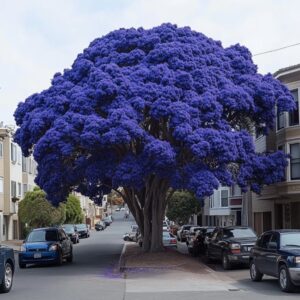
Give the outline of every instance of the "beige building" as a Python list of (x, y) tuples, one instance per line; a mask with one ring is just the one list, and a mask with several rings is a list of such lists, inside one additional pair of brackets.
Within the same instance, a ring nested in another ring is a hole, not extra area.
[(90, 225), (91, 228), (94, 228), (95, 224), (103, 218), (104, 209), (100, 206), (96, 205), (90, 198), (79, 193), (74, 192), (74, 195), (79, 198), (82, 211), (83, 211), (84, 217), (84, 221), (85, 223)]
[[(27, 190), (32, 190), (34, 186), (34, 178), (36, 174), (36, 164), (32, 158), (26, 158), (22, 157), (22, 153), (20, 148), (17, 144), (13, 142), (13, 136), (14, 128), (6, 126), (5, 128), (1, 123), (0, 130), (0, 240), (10, 240), (19, 238), (18, 206), (19, 201), (23, 198)], [(30, 166), (30, 169), (23, 165), (26, 160)]]
[(289, 163), (287, 168), (285, 181), (271, 186), (265, 187), (260, 195), (256, 195), (252, 193), (252, 202), (248, 201), (249, 215), (249, 224), (253, 226), (255, 230), (259, 233), (272, 228), (280, 229), (283, 228), (291, 228), (300, 229), (300, 136), (299, 107), (300, 71), (300, 65), (296, 65), (287, 68), (281, 69), (273, 75), (288, 87), (294, 97), (297, 108), (295, 111), (291, 112), (278, 113), (276, 119), (276, 128), (268, 137), (264, 136), (257, 136), (256, 141), (256, 147), (259, 152), (281, 150), (290, 155)]
[[(235, 185), (231, 187), (222, 186), (215, 190), (212, 196), (205, 198), (204, 202), (204, 206), (202, 210), (202, 220), (201, 225), (217, 226), (221, 226), (242, 225), (242, 213), (243, 203), (241, 189), (236, 185)], [(197, 220), (197, 224), (200, 224), (199, 220)]]

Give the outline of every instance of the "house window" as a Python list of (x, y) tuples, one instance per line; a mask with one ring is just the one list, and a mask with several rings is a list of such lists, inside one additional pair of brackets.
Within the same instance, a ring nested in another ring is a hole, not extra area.
[(17, 196), (17, 189), (16, 191), (17, 187), (16, 182), (15, 181), (11, 181), (11, 196), (12, 198)]
[(228, 207), (228, 190), (221, 190), (221, 207)]
[(0, 158), (3, 158), (3, 144), (4, 143), (0, 142)]
[(22, 161), (22, 154), (21, 149), (18, 149), (17, 152), (18, 158), (17, 156), (18, 164), (19, 165), (21, 165)]
[(0, 177), (0, 193), (3, 193), (3, 177)]
[(289, 126), (299, 125), (299, 111), (298, 94), (298, 90), (293, 90), (291, 92), (295, 101), (296, 107), (296, 109), (290, 112), (289, 113)]
[(298, 143), (294, 144), (291, 144), (290, 147), (290, 156), (291, 156), (290, 160), (290, 164), (291, 180), (296, 180), (300, 179), (300, 144)]
[(28, 169), (30, 175), (31, 173), (32, 175), (32, 160), (33, 159), (29, 158), (29, 171)]
[(27, 158), (23, 156), (22, 157), (22, 170), (23, 172), (27, 172)]
[(281, 112), (277, 111), (277, 130), (279, 130), (283, 128), (284, 128), (284, 123), (285, 119), (284, 112)]
[(22, 184), (20, 183), (18, 183), (18, 196), (21, 196), (22, 194)]
[(16, 163), (17, 159), (17, 148), (15, 144), (11, 143), (11, 161), (14, 163)]
[(23, 197), (25, 197), (25, 195), (28, 189), (27, 184), (23, 184)]

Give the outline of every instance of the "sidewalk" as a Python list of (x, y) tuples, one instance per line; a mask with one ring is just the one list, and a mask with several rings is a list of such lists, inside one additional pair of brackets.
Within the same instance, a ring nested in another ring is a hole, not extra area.
[(20, 250), (20, 246), (22, 245), (23, 241), (21, 240), (10, 240), (8, 241), (4, 241), (0, 242), (0, 243), (2, 246), (6, 246), (10, 248), (14, 249), (14, 251), (19, 252)]
[(180, 253), (173, 249), (169, 249), (161, 253), (143, 253), (141, 249), (137, 244), (127, 243), (124, 249), (121, 261), (124, 264), (120, 267), (125, 271), (126, 285), (126, 292), (131, 293), (174, 292), (181, 292), (186, 291), (190, 292), (209, 291), (227, 291), (235, 289), (231, 279), (212, 270), (199, 261), (189, 256)]

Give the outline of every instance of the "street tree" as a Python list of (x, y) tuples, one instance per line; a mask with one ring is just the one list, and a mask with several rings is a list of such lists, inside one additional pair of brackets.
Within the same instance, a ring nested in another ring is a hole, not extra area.
[(175, 191), (171, 197), (167, 205), (167, 216), (170, 220), (174, 221), (179, 224), (184, 224), (188, 222), (191, 215), (195, 214), (199, 214), (201, 211), (201, 205), (193, 193), (186, 191)]
[(84, 218), (80, 204), (80, 200), (74, 195), (70, 194), (67, 199), (66, 204), (66, 218), (65, 222), (71, 224), (77, 224), (82, 223)]
[(44, 227), (62, 224), (65, 219), (65, 205), (61, 203), (58, 207), (54, 207), (46, 198), (46, 193), (39, 188), (35, 187), (33, 191), (28, 191), (25, 195), (24, 199), (20, 202), (18, 212), (19, 218), (22, 223), (27, 225), (30, 228), (35, 228)]
[(245, 192), (248, 187), (258, 194), (264, 184), (270, 184), (283, 180), (287, 161), (284, 152), (256, 153), (252, 136), (254, 127), (259, 128), (267, 135), (274, 125), (275, 109), (280, 113), (294, 109), (294, 101), (287, 88), (269, 74), (260, 75), (248, 49), (238, 44), (224, 48), (221, 43), (187, 27), (181, 28), (167, 23), (151, 29), (120, 29), (95, 40), (75, 60), (71, 68), (55, 74), (50, 87), (42, 92), (34, 94), (18, 105), (15, 115), (16, 122), (19, 127), (15, 135), (15, 140), (22, 148), (25, 155), (33, 153), (38, 165), (37, 183), (47, 192), (48, 199), (56, 205), (68, 196), (70, 190), (75, 190), (100, 202), (103, 194), (122, 186), (123, 190), (118, 190), (127, 204), (141, 230), (144, 242), (143, 247), (145, 251), (162, 251), (162, 223), (170, 189), (186, 189), (192, 191), (200, 200), (209, 195), (221, 184), (228, 186), (237, 183)]

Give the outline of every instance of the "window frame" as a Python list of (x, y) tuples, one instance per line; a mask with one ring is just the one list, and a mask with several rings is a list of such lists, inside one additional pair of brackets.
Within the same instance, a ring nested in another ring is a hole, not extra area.
[(297, 109), (296, 109), (298, 112), (298, 123), (292, 124), (291, 123), (292, 116), (291, 118), (292, 114), (293, 116), (294, 111), (292, 112), (288, 112), (288, 127), (298, 126), (300, 125), (299, 110), (299, 89), (297, 88), (293, 89), (291, 89), (290, 92), (294, 95), (293, 93), (296, 92), (295, 94), (297, 94), (297, 99), (296, 99), (293, 97), (295, 101), (297, 104)]
[[(292, 169), (293, 163), (292, 165), (291, 149), (293, 145), (297, 145), (298, 144), (300, 149), (300, 141), (295, 142), (291, 143), (289, 143), (289, 153), (290, 157), (289, 162), (289, 177), (290, 181), (300, 180), (300, 175), (296, 178), (292, 178)], [(299, 160), (298, 164), (300, 165), (300, 155), (299, 158), (295, 158)]]
[[(225, 208), (229, 207), (229, 190), (227, 189), (220, 189), (220, 206), (221, 208)], [(227, 193), (227, 198), (222, 197), (222, 193), (225, 192)], [(227, 199), (227, 205), (223, 205), (223, 201), (221, 200), (226, 199)]]
[(17, 163), (17, 146), (12, 142), (11, 141), (10, 158), (12, 163), (15, 164)]
[(10, 183), (11, 187), (11, 198), (17, 197), (17, 182), (13, 180), (11, 180), (11, 185)]

